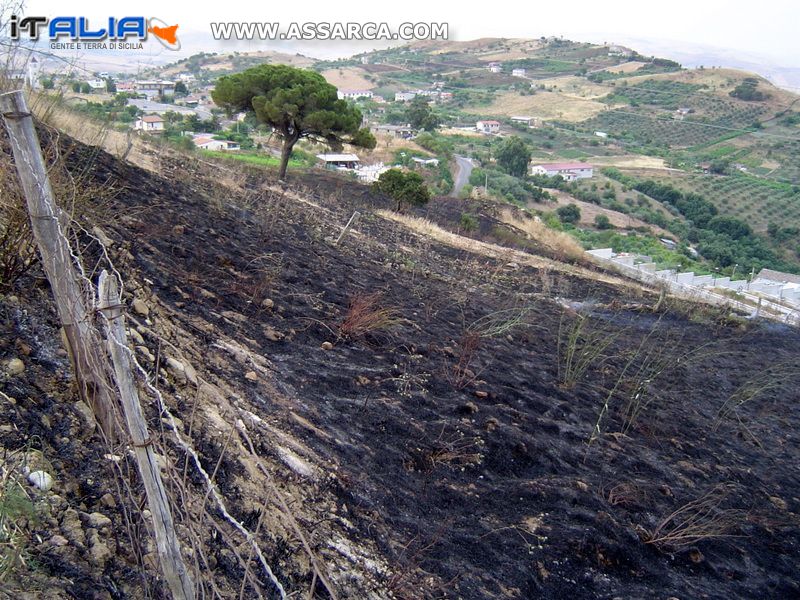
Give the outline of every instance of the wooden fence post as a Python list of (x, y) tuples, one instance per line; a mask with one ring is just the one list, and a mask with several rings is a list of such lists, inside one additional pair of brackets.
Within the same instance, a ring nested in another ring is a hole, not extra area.
[(334, 245), (338, 245), (339, 243), (357, 221), (360, 216), (360, 212), (357, 210), (355, 210), (342, 231), (334, 243)]
[(179, 600), (191, 600), (195, 599), (194, 586), (183, 560), (179, 543), (176, 536), (168, 499), (140, 403), (138, 393), (132, 375), (121, 300), (116, 279), (104, 270), (100, 275), (98, 287), (100, 301), (99, 308), (107, 323), (107, 343), (121, 400), (124, 415), (152, 515), (156, 541), (161, 567), (174, 599)]
[(81, 396), (91, 407), (107, 438), (113, 442), (115, 406), (110, 384), (108, 363), (92, 320), (87, 288), (83, 288), (75, 264), (75, 258), (66, 235), (69, 224), (68, 218), (55, 202), (32, 117), (21, 90), (0, 94), (0, 109), (10, 140), (17, 171), (24, 194), (34, 236), (53, 295), (64, 331), (70, 357)]

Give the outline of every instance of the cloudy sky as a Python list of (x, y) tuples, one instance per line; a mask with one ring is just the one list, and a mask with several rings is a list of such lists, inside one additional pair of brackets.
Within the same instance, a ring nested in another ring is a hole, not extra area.
[[(737, 56), (744, 60), (784, 67), (800, 67), (800, 36), (796, 33), (800, 18), (800, 3), (796, 0), (763, 0), (759, 2), (712, 0), (673, 0), (669, 2), (649, 2), (640, 0), (520, 1), (500, 0), (477, 5), (461, 1), (404, 0), (384, 2), (349, 2), (341, 0), (305, 0), (293, 2), (265, 2), (259, 5), (251, 2), (164, 2), (160, 0), (142, 0), (110, 3), (106, 0), (93, 0), (65, 3), (61, 0), (30, 0), (25, 11), (27, 15), (76, 15), (102, 20), (110, 14), (121, 17), (124, 10), (131, 15), (156, 16), (170, 23), (179, 23), (185, 51), (236, 49), (234, 43), (214, 46), (208, 24), (213, 21), (344, 22), (384, 21), (394, 25), (408, 21), (433, 21), (450, 23), (450, 38), (464, 40), (480, 37), (538, 37), (542, 35), (559, 35), (583, 41), (627, 43), (635, 40), (640, 51), (668, 56), (671, 49), (677, 52), (699, 47), (718, 50), (717, 54)], [(345, 55), (370, 48), (341, 45), (332, 48), (321, 42), (313, 42), (299, 49), (311, 55)]]

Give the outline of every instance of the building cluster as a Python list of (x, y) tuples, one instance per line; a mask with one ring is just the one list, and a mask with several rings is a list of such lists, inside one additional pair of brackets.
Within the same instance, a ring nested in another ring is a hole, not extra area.
[(419, 89), (415, 90), (401, 91), (395, 93), (395, 102), (407, 102), (411, 101), (418, 96), (426, 97), (430, 100), (440, 102), (446, 102), (452, 100), (453, 96), (452, 92), (448, 92), (437, 89)]

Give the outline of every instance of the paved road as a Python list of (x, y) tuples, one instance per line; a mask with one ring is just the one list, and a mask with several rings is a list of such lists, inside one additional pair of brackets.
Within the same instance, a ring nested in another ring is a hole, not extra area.
[(456, 164), (456, 172), (454, 180), (454, 186), (450, 196), (458, 196), (463, 187), (468, 183), (470, 175), (474, 166), (471, 159), (457, 155), (455, 156)]

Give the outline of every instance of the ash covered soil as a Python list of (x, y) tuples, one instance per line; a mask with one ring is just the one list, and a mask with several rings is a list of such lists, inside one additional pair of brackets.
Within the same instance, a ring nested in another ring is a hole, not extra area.
[[(292, 175), (284, 192), (267, 172), (187, 159), (163, 160), (160, 176), (76, 145), (69, 158), (72, 168), (118, 189), (103, 213), (116, 217), (103, 225), (121, 272), (151, 308), (152, 329), (166, 321), (192, 339), (196, 372), (236, 390), (238, 405), (309, 449), (304, 463), (279, 458), (269, 436), (260, 437), (256, 450), (274, 461), (278, 483), (297, 494), (300, 518), (325, 562), (345, 565), (332, 577), (342, 597), (451, 598), (800, 598), (799, 356), (800, 331), (767, 321), (748, 322), (719, 310), (661, 298), (632, 284), (617, 286), (588, 278), (587, 269), (526, 266), (509, 253), (508, 260), (475, 254), (432, 239), (374, 213), (391, 204), (363, 187), (321, 174)], [(79, 482), (111, 476), (100, 460), (79, 462), (89, 451), (66, 430), (57, 432), (23, 417), (56, 408), (33, 400), (67, 386), (67, 362), (54, 354), (57, 343), (51, 306), (31, 303), (24, 316), (5, 299), (3, 360), (16, 355), (15, 338), (32, 346), (29, 371), (3, 386), (8, 396), (25, 396), (37, 406), (17, 405), (14, 440), (3, 434), (5, 448), (34, 434), (42, 437), (77, 482), (63, 496), (91, 512), (104, 491)], [(110, 559), (102, 575), (90, 562), (66, 556), (42, 564), (56, 575), (63, 562), (86, 579), (134, 598), (138, 578)], [(236, 486), (236, 458), (226, 454), (217, 475), (237, 517), (248, 523), (251, 499)], [(276, 572), (291, 589), (307, 589), (309, 577), (287, 557), (291, 552), (266, 535)], [(251, 376), (249, 364), (220, 358), (215, 343), (230, 339), (267, 362), (269, 375)], [(443, 198), (415, 214), (456, 228), (460, 208)], [(189, 421), (190, 384), (162, 375), (180, 418)], [(355, 209), (362, 213), (353, 231), (337, 245), (333, 242)], [(220, 449), (202, 438), (198, 445), (212, 468)], [(326, 521), (336, 522), (345, 544), (326, 539)], [(494, 228), (484, 210), (475, 237)], [(368, 555), (349, 551), (348, 546), (370, 549)], [(35, 294), (15, 290), (23, 300)]]

